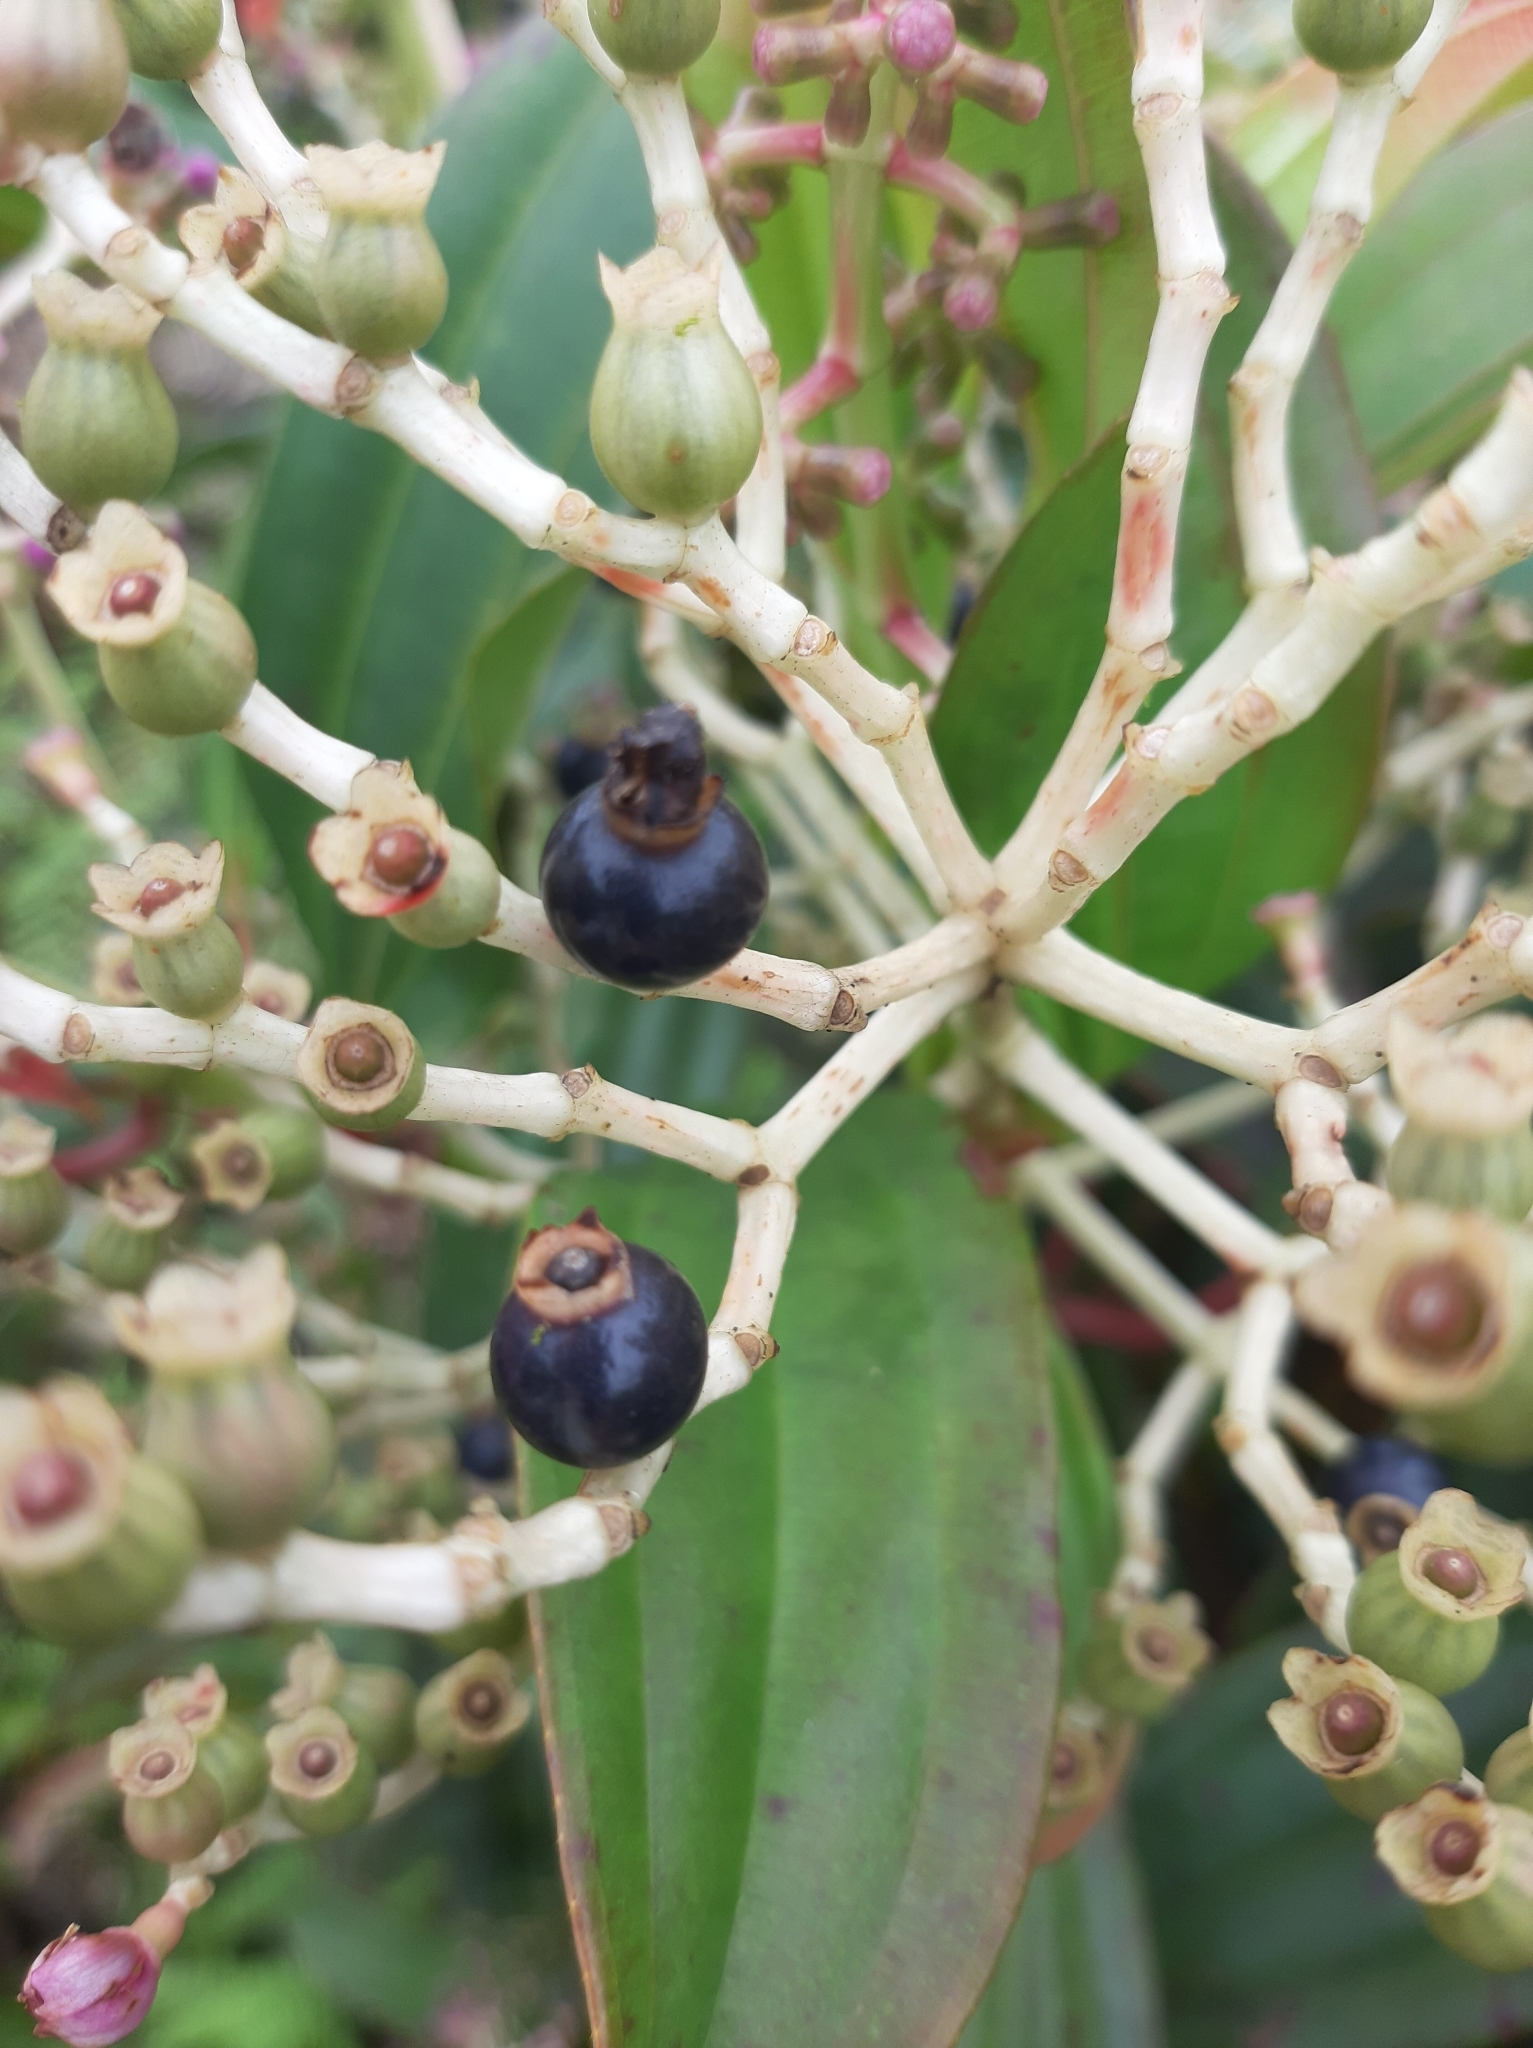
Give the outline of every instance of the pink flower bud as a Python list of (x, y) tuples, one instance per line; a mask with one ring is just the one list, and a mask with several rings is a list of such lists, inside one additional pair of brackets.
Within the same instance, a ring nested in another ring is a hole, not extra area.
[(51, 571), (57, 558), (51, 549), (27, 536), (23, 536), (19, 544), (18, 551), (24, 561), (36, 572), (45, 576)]
[(207, 150), (193, 150), (183, 153), (180, 169), (183, 189), (192, 196), (207, 200), (212, 198), (218, 187), (220, 167), (219, 159)]
[(36, 2036), (61, 2040), (74, 2048), (104, 2048), (121, 2040), (140, 2024), (154, 2002), (162, 1961), (154, 1946), (132, 1927), (116, 1927), (91, 1935), (72, 1927), (42, 1951), (27, 1974), (19, 2000), (33, 2020)]
[(912, 78), (933, 72), (952, 55), (956, 40), (955, 18), (944, 0), (907, 0), (890, 17), (885, 30), (885, 48), (892, 63), (905, 75)]
[(996, 318), (999, 307), (999, 297), (996, 283), (986, 272), (976, 269), (962, 274), (949, 285), (944, 296), (943, 309), (948, 321), (961, 332), (975, 332), (989, 326)]

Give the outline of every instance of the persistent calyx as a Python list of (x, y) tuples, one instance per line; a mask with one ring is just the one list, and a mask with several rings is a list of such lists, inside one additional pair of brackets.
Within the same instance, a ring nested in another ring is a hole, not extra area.
[(602, 785), (603, 808), (610, 827), (622, 838), (651, 852), (687, 846), (699, 835), (722, 791), (721, 778), (708, 773), (700, 724), (691, 708), (665, 705), (647, 710), (636, 727), (626, 728), (620, 735)]

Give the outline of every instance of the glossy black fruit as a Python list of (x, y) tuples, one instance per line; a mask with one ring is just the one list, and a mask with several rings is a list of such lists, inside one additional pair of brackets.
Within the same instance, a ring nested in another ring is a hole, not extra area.
[(568, 800), (575, 798), (584, 790), (602, 779), (607, 770), (608, 758), (606, 748), (586, 743), (573, 735), (567, 735), (560, 742), (553, 760), (554, 776), (561, 794)]
[(509, 1477), (512, 1463), (510, 1434), (504, 1419), (498, 1412), (477, 1416), (464, 1426), (458, 1437), (459, 1467), (466, 1476), (486, 1481), (502, 1481)]
[(589, 1209), (573, 1224), (539, 1230), (527, 1237), (517, 1261), (512, 1290), (500, 1313), (491, 1339), (490, 1362), (495, 1392), (516, 1431), (536, 1449), (561, 1462), (584, 1467), (612, 1467), (641, 1456), (665, 1442), (689, 1416), (701, 1389), (707, 1360), (707, 1326), (700, 1303), (687, 1282), (669, 1263), (644, 1247), (624, 1242), (603, 1227)]
[(751, 825), (722, 794), (720, 779), (707, 773), (700, 725), (691, 710), (667, 705), (650, 710), (615, 743), (604, 779), (578, 795), (555, 823), (543, 850), (540, 875), (544, 906), (564, 947), (596, 974), (634, 990), (651, 991), (680, 986), (723, 965), (751, 939), (767, 904), (768, 878), (765, 854)]
[(1402, 1500), (1417, 1509), (1424, 1505), (1429, 1496), (1449, 1483), (1442, 1464), (1427, 1449), (1406, 1440), (1383, 1435), (1361, 1438), (1353, 1451), (1329, 1470), (1326, 1489), (1342, 1510), (1350, 1509), (1359, 1499), (1369, 1495), (1388, 1495)]

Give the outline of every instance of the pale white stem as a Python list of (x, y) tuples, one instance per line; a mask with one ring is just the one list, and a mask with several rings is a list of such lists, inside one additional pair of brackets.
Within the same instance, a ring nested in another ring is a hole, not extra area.
[(485, 1179), (393, 1147), (366, 1142), (334, 1128), (325, 1133), (326, 1167), (334, 1177), (381, 1193), (408, 1196), (482, 1224), (499, 1224), (524, 1213), (536, 1192), (535, 1185)]
[(1129, 1599), (1156, 1598), (1163, 1588), (1166, 1558), (1164, 1492), (1184, 1459), (1210, 1406), (1218, 1382), (1202, 1362), (1189, 1361), (1181, 1365), (1166, 1384), (1118, 1468), (1117, 1497), (1121, 1553), (1112, 1578), (1112, 1591)]
[(1397, 794), (1429, 784), (1478, 752), (1497, 737), (1533, 722), (1533, 685), (1499, 691), (1489, 702), (1475, 705), (1391, 749), (1381, 767), (1379, 786), (1382, 793)]
[(1348, 1124), (1348, 1098), (1338, 1090), (1303, 1078), (1286, 1081), (1276, 1093), (1275, 1119), (1291, 1158), (1293, 1192), (1284, 1202), (1304, 1232), (1324, 1239), (1334, 1251), (1349, 1248), (1371, 1221), (1391, 1205), (1387, 1193), (1371, 1183), (1358, 1181), (1343, 1146)]
[(930, 928), (933, 916), (884, 852), (873, 843), (862, 816), (830, 774), (805, 733), (794, 731), (773, 767), (800, 807), (809, 815), (849, 875), (901, 940), (914, 939)]
[[(1323, 925), (1318, 899), (1306, 892), (1297, 897), (1278, 901), (1256, 915), (1273, 933), (1289, 982), (1288, 995), (1301, 1018), (1312, 1027), (1325, 1022), (1341, 1008), (1331, 982)], [(1345, 1102), (1348, 1119), (1361, 1124), (1379, 1152), (1387, 1152), (1405, 1119), (1376, 1074), (1351, 1085)]]
[(451, 0), (409, 0), (418, 38), (432, 70), (435, 97), (440, 103), (456, 98), (468, 85), (471, 75), (470, 54), (460, 21)]
[(1426, 949), (1438, 951), (1446, 948), (1464, 934), (1484, 898), (1489, 872), (1487, 861), (1476, 853), (1447, 853), (1441, 862), (1422, 922), (1423, 944)]
[(1231, 631), (1186, 682), (1164, 702), (1157, 716), (1167, 724), (1211, 703), (1224, 701), (1245, 682), (1258, 662), (1285, 639), (1303, 613), (1304, 589), (1287, 586), (1253, 593)]
[(1260, 1281), (1249, 1290), (1242, 1305), (1224, 1404), (1215, 1428), (1219, 1441), (1234, 1471), (1288, 1543), (1302, 1581), (1305, 1606), (1330, 1640), (1346, 1649), (1345, 1610), (1356, 1568), (1331, 1503), (1318, 1501), (1271, 1427), (1272, 1402), (1296, 1323), (1288, 1288), (1275, 1281)]
[(893, 846), (930, 901), (940, 912), (949, 906), (949, 895), (935, 864), (921, 838), (884, 759), (875, 748), (858, 739), (846, 718), (797, 676), (766, 663), (761, 670), (824, 757)]
[(1000, 952), (997, 965), (1011, 978), (1147, 1040), (1226, 1073), (1270, 1089), (1294, 1071), (1308, 1044), (1307, 1034), (1291, 1027), (1254, 1019), (1157, 982), (1092, 949), (1063, 929), (1056, 929), (1037, 941), (1014, 945)]
[(355, 776), (377, 758), (366, 750), (329, 735), (305, 721), (260, 682), (255, 683), (235, 719), (222, 730), (225, 739), (333, 811), (345, 811), (349, 806)]
[(1102, 795), (1066, 829), (1050, 861), (1047, 884), (1007, 916), (1016, 937), (1035, 937), (1067, 919), (1090, 892), (1118, 868), (1159, 819), (1187, 795), (1205, 788), (1237, 762), (1312, 715), (1382, 627), (1410, 610), (1425, 572), (1471, 555), (1485, 542), (1533, 515), (1533, 374), (1518, 368), (1494, 426), (1408, 521), (1344, 559), (1316, 556), (1316, 572), (1295, 630), (1257, 664), (1246, 684), (1229, 697), (1174, 722), (1127, 728), (1124, 762)]
[(775, 761), (784, 749), (785, 735), (743, 712), (708, 684), (688, 651), (681, 618), (651, 601), (640, 608), (639, 649), (647, 676), (657, 692), (677, 704), (690, 706), (696, 713), (708, 739), (738, 761), (758, 766)]
[(84, 536), (84, 528), (78, 517), (41, 483), (16, 445), (6, 435), (0, 434), (0, 508), (11, 521), (31, 538), (49, 546), (73, 546)]
[(911, 942), (839, 971), (847, 986), (865, 1010), (870, 1012), (988, 960), (994, 945), (993, 935), (981, 917), (966, 912), (949, 916)]
[(267, 200), (274, 204), (294, 231), (322, 237), (328, 222), (305, 157), (288, 141), (261, 98), (248, 67), (233, 0), (223, 0), (223, 22), (217, 47), (201, 71), (188, 82), (199, 105), (227, 140), (236, 157)]
[(1013, 1010), (992, 1007), (982, 1050), (994, 1070), (1095, 1144), (1118, 1167), (1238, 1271), (1287, 1275), (1320, 1252), (1304, 1239), (1282, 1239), (1239, 1206), (1076, 1069)]
[(1101, 1272), (1181, 1348), (1192, 1354), (1209, 1370), (1217, 1372), (1225, 1342), (1220, 1320), (1164, 1268), (1133, 1234), (1093, 1197), (1049, 1148), (1028, 1155), (1012, 1170), (1011, 1186), (1021, 1199), (1048, 1214)]
[(986, 978), (984, 970), (969, 970), (881, 1010), (863, 1033), (845, 1042), (788, 1103), (759, 1129), (761, 1156), (779, 1179), (792, 1182), (867, 1094), (952, 1011), (981, 992)]
[[(1271, 1097), (1267, 1090), (1244, 1082), (1225, 1081), (1172, 1100), (1145, 1112), (1138, 1120), (1165, 1143), (1179, 1146), (1211, 1135), (1263, 1112), (1270, 1112)], [(1098, 1148), (1081, 1140), (1049, 1148), (1048, 1158), (1072, 1175), (1089, 1178), (1112, 1170), (1112, 1162)]]
[(879, 953), (890, 944), (889, 929), (840, 872), (839, 866), (774, 774), (758, 769), (748, 769), (744, 778), (756, 801), (793, 858), (795, 871), (807, 889), (818, 895), (848, 942), (860, 952)]

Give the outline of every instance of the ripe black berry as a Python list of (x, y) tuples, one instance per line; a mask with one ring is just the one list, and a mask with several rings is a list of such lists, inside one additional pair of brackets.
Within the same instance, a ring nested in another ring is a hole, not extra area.
[(511, 1469), (511, 1452), (510, 1435), (504, 1419), (499, 1413), (488, 1413), (477, 1417), (466, 1424), (458, 1436), (459, 1467), (466, 1476), (485, 1481), (503, 1481), (509, 1476)]
[(561, 739), (554, 757), (553, 768), (555, 779), (562, 795), (569, 801), (603, 778), (609, 764), (605, 747), (588, 744), (572, 734)]
[(685, 1279), (669, 1263), (644, 1247), (624, 1242), (601, 1226), (593, 1209), (574, 1224), (535, 1231), (526, 1240), (517, 1261), (512, 1290), (499, 1315), (491, 1342), (491, 1374), (498, 1398), (518, 1433), (543, 1454), (573, 1466), (604, 1467), (625, 1463), (665, 1443), (691, 1412), (701, 1389), (707, 1360), (707, 1328), (701, 1305)]
[(1420, 1445), (1398, 1438), (1382, 1435), (1362, 1438), (1345, 1458), (1338, 1462), (1328, 1474), (1327, 1489), (1339, 1507), (1346, 1511), (1365, 1495), (1389, 1495), (1415, 1508), (1420, 1508), (1432, 1494), (1448, 1484), (1440, 1461)]
[(637, 991), (678, 987), (721, 966), (750, 941), (765, 908), (769, 882), (764, 851), (751, 825), (721, 793), (720, 779), (707, 773), (700, 726), (691, 710), (667, 705), (651, 710), (615, 743), (604, 779), (578, 795), (557, 820), (544, 847), (541, 866), (542, 898), (551, 923), (564, 946), (596, 974)]

